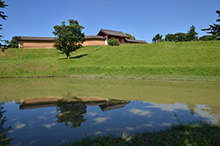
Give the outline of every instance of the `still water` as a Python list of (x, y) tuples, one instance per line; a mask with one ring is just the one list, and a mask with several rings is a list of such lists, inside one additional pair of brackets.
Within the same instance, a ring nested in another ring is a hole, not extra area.
[(119, 135), (124, 134), (129, 135), (147, 130), (150, 131), (156, 131), (167, 128), (173, 123), (178, 123), (178, 120), (174, 118), (174, 112), (178, 117), (181, 122), (195, 121), (202, 119), (209, 122), (220, 125), (220, 82), (164, 81), (134, 80), (111, 80), (57, 78), (51, 79), (0, 79), (0, 110), (1, 124), (0, 130), (1, 134), (0, 145), (14, 145), (18, 146), (29, 145), (45, 145), (58, 144), (70, 142), (74, 140), (83, 138), (85, 134), (89, 136), (115, 134)]

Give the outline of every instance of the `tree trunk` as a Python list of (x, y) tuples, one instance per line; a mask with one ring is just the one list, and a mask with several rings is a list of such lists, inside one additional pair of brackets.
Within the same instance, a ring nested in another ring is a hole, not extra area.
[(69, 59), (70, 55), (69, 51), (66, 55), (67, 55), (67, 59)]

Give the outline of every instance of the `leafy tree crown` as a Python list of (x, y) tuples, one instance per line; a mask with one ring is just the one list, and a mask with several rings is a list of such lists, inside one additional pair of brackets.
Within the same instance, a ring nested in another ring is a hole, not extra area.
[(70, 25), (66, 25), (65, 22), (61, 22), (63, 23), (59, 26), (59, 25), (54, 26), (54, 29), (53, 34), (59, 38), (55, 39), (55, 43), (54, 45), (57, 49), (61, 51), (62, 54), (66, 54), (67, 58), (69, 58), (71, 52), (75, 51), (81, 47), (83, 42), (85, 41), (85, 36), (83, 32), (82, 34), (82, 29), (84, 29), (84, 27), (80, 25), (79, 25), (78, 21), (72, 19), (68, 20), (69, 24)]

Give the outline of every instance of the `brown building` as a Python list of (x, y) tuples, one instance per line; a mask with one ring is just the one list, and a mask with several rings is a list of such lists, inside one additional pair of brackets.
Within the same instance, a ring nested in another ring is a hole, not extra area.
[[(140, 40), (134, 40), (126, 39), (128, 36), (123, 33), (124, 32), (110, 30), (102, 29), (101, 29), (97, 35), (89, 36), (85, 36), (85, 40), (83, 44), (82, 44), (83, 46), (94, 45), (108, 45), (108, 40), (113, 37), (118, 39), (120, 43), (121, 44), (140, 43), (147, 43), (146, 41)], [(17, 39), (19, 42), (19, 48), (54, 48), (53, 46), (55, 37), (26, 37), (18, 36)]]

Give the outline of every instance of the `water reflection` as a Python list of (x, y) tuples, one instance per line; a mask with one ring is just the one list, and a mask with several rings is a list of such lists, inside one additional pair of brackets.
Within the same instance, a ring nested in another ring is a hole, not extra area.
[(21, 111), (22, 110), (29, 109), (43, 108), (52, 107), (56, 107), (56, 114), (55, 118), (57, 118), (56, 122), (60, 123), (64, 123), (68, 128), (69, 124), (71, 128), (75, 128), (80, 127), (82, 123), (83, 123), (88, 119), (84, 118), (87, 113), (87, 107), (90, 106), (99, 106), (102, 111), (107, 111), (115, 109), (122, 108), (128, 104), (130, 103), (130, 101), (120, 100), (111, 100), (105, 99), (98, 97), (76, 97), (72, 95), (70, 91), (68, 91), (67, 94), (62, 97), (47, 97), (43, 98), (27, 99), (23, 101), (22, 102), (20, 106)]
[(56, 103), (57, 109), (57, 115), (55, 117), (57, 118), (57, 122), (60, 123), (65, 123), (65, 126), (68, 126), (69, 123), (71, 123), (71, 128), (76, 128), (81, 126), (81, 123), (83, 123), (87, 120), (84, 117), (87, 111), (86, 110), (87, 107), (85, 103), (83, 102), (68, 102), (60, 100)]
[(1, 130), (5, 136), (9, 144), (16, 145), (44, 145), (45, 141), (49, 145), (58, 145), (61, 143), (57, 140), (70, 142), (75, 139), (80, 139), (84, 137), (85, 133), (90, 136), (99, 135), (107, 135), (111, 133), (123, 132), (125, 134), (133, 134), (144, 130), (153, 131), (167, 128), (173, 123), (179, 123), (174, 117), (173, 111), (177, 114), (180, 121), (185, 122), (203, 119), (205, 121), (220, 125), (220, 102), (219, 98), (220, 92), (220, 83), (204, 82), (181, 82), (159, 81), (133, 80), (92, 80), (61, 78), (56, 78), (52, 79), (6, 79), (0, 80), (0, 101), (2, 102), (0, 111), (8, 111), (6, 112), (1, 112), (1, 117), (6, 117), (8, 119), (1, 118)]
[(7, 112), (3, 110), (5, 108), (1, 105), (3, 105), (3, 103), (0, 103), (0, 145), (4, 146), (8, 146), (12, 144), (12, 140), (15, 139), (9, 136), (10, 135), (9, 131), (13, 128), (11, 126), (9, 127), (4, 127), (4, 125), (7, 120), (7, 118), (3, 116), (3, 113)]

